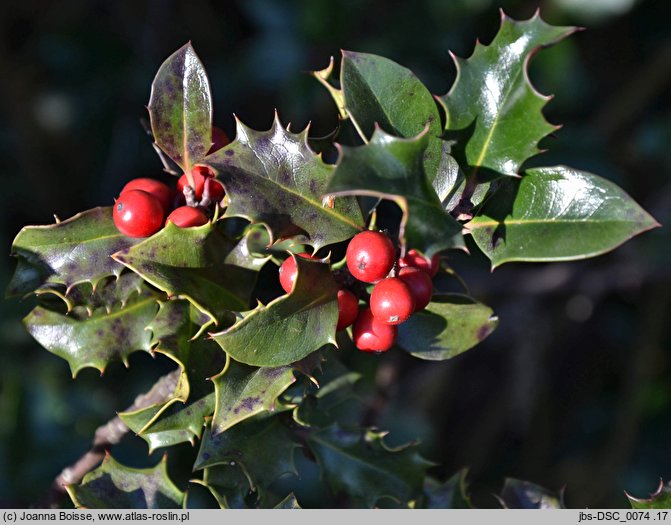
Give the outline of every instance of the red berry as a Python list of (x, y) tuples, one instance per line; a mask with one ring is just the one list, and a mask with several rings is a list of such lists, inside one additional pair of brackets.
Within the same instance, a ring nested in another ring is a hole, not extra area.
[(372, 283), (384, 278), (393, 267), (395, 258), (395, 249), (389, 237), (384, 233), (372, 231), (366, 231), (355, 235), (348, 245), (346, 256), (346, 260), (349, 271), (356, 278), (364, 282)]
[[(285, 292), (289, 293), (292, 291), (294, 283), (296, 279), (297, 271), (297, 267), (295, 259), (293, 256), (289, 256), (279, 268), (279, 275), (280, 283)], [(307, 253), (304, 252), (297, 255), (307, 259), (317, 259), (317, 258)]]
[(188, 206), (182, 206), (177, 208), (167, 217), (166, 222), (171, 222), (181, 228), (185, 228), (199, 226), (206, 224), (208, 222), (208, 218), (203, 211), (199, 208)]
[(210, 149), (207, 153), (208, 155), (218, 150), (227, 145), (231, 142), (228, 136), (224, 131), (214, 125), (212, 128), (212, 145)]
[(152, 235), (162, 228), (164, 215), (162, 206), (158, 199), (151, 194), (141, 190), (129, 190), (121, 194), (114, 205), (113, 214), (113, 219), (116, 227), (121, 233), (130, 237), (146, 237)]
[(372, 313), (377, 320), (385, 324), (394, 325), (402, 323), (408, 319), (414, 310), (414, 298), (409, 288), (401, 279), (392, 277), (384, 279), (375, 285), (372, 291), (370, 302), (370, 306)]
[(422, 310), (428, 305), (431, 300), (433, 289), (432, 280), (428, 273), (418, 268), (412, 267), (403, 267), (399, 273), (399, 279), (404, 282), (410, 291), (413, 297), (415, 305), (414, 311), (418, 311)]
[(353, 339), (356, 346), (359, 350), (369, 352), (384, 352), (390, 349), (393, 345), (395, 341), (397, 333), (397, 327), (381, 323), (373, 315), (370, 308), (365, 308), (360, 313), (353, 327)]
[(225, 193), (223, 185), (218, 180), (211, 178), (206, 179), (204, 184), (209, 186), (209, 190), (210, 200), (213, 203), (219, 203), (223, 198)]
[(424, 271), (429, 274), (433, 278), (437, 274), (440, 267), (440, 254), (435, 254), (430, 261), (423, 256), (415, 249), (410, 249), (404, 257), (400, 258), (398, 262), (400, 267), (414, 267)]
[(136, 178), (127, 183), (120, 192), (120, 195), (127, 191), (134, 190), (142, 190), (152, 195), (158, 199), (163, 209), (163, 212), (166, 216), (172, 208), (174, 197), (174, 192), (165, 184), (159, 181), (149, 178)]
[[(214, 177), (214, 174), (211, 169), (205, 166), (195, 166), (191, 172), (193, 177), (195, 186), (194, 191), (194, 198), (199, 201), (202, 197), (203, 192), (206, 179)], [(189, 183), (186, 173), (184, 174), (178, 179), (177, 186), (177, 192), (181, 195), (183, 195), (183, 190)]]
[(350, 290), (339, 290), (337, 294), (339, 316), (336, 329), (338, 331), (343, 330), (355, 322), (359, 314), (358, 299)]

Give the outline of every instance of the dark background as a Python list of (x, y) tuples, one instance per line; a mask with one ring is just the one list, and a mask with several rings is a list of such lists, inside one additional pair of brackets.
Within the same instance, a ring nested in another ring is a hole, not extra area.
[[(321, 68), (342, 48), (382, 54), (414, 70), (435, 94), (447, 92), (455, 73), (447, 50), (468, 57), (477, 36), (487, 43), (498, 29), (500, 5), (514, 18), (529, 18), (539, 1), (444, 0), (386, 1), (375, 0), (229, 1), (21, 1), (0, 7), (0, 144), (2, 244), (7, 254), (13, 237), (23, 225), (47, 223), (111, 201), (123, 184), (132, 177), (160, 176), (160, 164), (141, 125), (151, 80), (162, 60), (190, 39), (209, 72), (214, 95), (216, 124), (233, 134), (232, 112), (255, 129), (268, 129), (276, 107), (284, 123), (291, 121), (297, 130), (312, 119), (315, 136), (328, 133), (336, 123), (336, 111), (326, 92), (302, 71)], [(643, 235), (604, 257), (575, 263), (506, 265), (491, 275), (482, 256), (455, 256), (453, 262), (471, 285), (474, 296), (494, 307), (501, 319), (499, 329), (481, 346), (451, 361), (438, 364), (408, 360), (378, 424), (392, 430), (395, 441), (422, 437), (425, 455), (443, 465), (436, 472), (446, 476), (467, 465), (476, 503), (491, 507), (505, 475), (527, 479), (556, 490), (565, 485), (567, 504), (573, 507), (625, 506), (624, 490), (643, 496), (655, 488), (660, 477), (671, 479), (671, 392), (670, 369), (671, 253), (667, 227)], [(545, 110), (551, 123), (564, 123), (563, 129), (543, 144), (551, 150), (529, 164), (564, 164), (592, 171), (617, 182), (662, 223), (669, 224), (671, 148), (671, 39), (669, 3), (662, 0), (554, 0), (541, 3), (542, 15), (550, 23), (583, 25), (589, 29), (534, 58), (530, 74), (539, 91), (557, 95)], [(95, 428), (125, 407), (170, 366), (135, 353), (128, 370), (114, 363), (102, 379), (91, 369), (72, 380), (65, 362), (41, 349), (19, 324), (32, 302), (11, 300), (0, 303), (0, 505), (22, 507), (38, 501), (55, 474), (86, 450)], [(122, 460), (137, 466), (156, 463), (140, 439), (129, 437), (118, 452)], [(9, 256), (0, 259), (0, 277), (4, 288), (15, 265)]]

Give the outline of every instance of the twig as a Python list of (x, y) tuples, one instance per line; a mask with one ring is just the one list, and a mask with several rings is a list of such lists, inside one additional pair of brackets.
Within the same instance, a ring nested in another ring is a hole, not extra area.
[[(67, 467), (56, 477), (42, 501), (36, 506), (40, 508), (56, 508), (65, 494), (65, 486), (75, 483), (79, 483), (87, 473), (97, 466), (103, 459), (106, 451), (112, 446), (119, 443), (129, 430), (123, 421), (117, 416), (98, 428), (95, 433), (91, 448), (73, 464)], [(176, 388), (180, 371), (176, 370), (161, 377), (152, 387), (149, 391), (138, 396), (132, 405), (125, 410), (126, 412), (133, 411), (167, 400)]]

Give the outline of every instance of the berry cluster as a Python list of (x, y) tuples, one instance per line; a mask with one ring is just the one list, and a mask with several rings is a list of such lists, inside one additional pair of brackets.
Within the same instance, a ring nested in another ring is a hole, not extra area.
[[(402, 258), (396, 259), (396, 250), (392, 242), (384, 232), (366, 231), (356, 235), (349, 243), (345, 259), (350, 275), (359, 281), (374, 284), (368, 305), (359, 311), (359, 298), (351, 291), (342, 287), (337, 293), (339, 316), (336, 330), (342, 330), (353, 324), (353, 339), (358, 349), (368, 352), (385, 352), (393, 346), (397, 333), (397, 326), (407, 320), (414, 312), (424, 309), (430, 302), (433, 290), (432, 279), (439, 271), (440, 261), (437, 254), (429, 261), (415, 250), (411, 250)], [(296, 261), (290, 256), (279, 268), (280, 284), (287, 293), (291, 293), (296, 277)], [(297, 256), (317, 259), (308, 253), (301, 253)]]
[[(160, 181), (148, 178), (138, 178), (132, 180), (124, 186), (116, 200), (113, 211), (114, 224), (121, 233), (130, 237), (148, 237), (160, 230), (169, 221), (182, 228), (198, 226), (208, 223), (207, 211), (215, 203), (219, 203), (225, 194), (223, 185), (214, 178), (214, 173), (207, 166), (195, 166), (191, 171), (194, 187), (190, 185), (187, 175), (183, 174), (177, 181), (176, 191)], [(210, 152), (225, 146), (229, 141), (223, 131), (213, 127), (213, 145)]]

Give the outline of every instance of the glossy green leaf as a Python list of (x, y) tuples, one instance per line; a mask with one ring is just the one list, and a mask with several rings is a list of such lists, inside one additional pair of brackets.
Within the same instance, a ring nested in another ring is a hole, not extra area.
[(393, 200), (404, 211), (400, 229), (401, 242), (408, 248), (417, 249), (429, 257), (443, 249), (458, 247), (463, 247), (462, 226), (444, 210), (436, 193), (425, 175), (422, 159), (429, 137), (426, 133), (411, 139), (396, 138), (377, 128), (369, 144), (357, 148), (342, 147), (337, 166), (327, 188), (328, 194), (343, 195), (368, 195)]
[(467, 469), (463, 469), (443, 483), (439, 482), (433, 478), (427, 477), (424, 486), (425, 502), (424, 507), (430, 509), (468, 509), (473, 508), (470, 498), (467, 492), (467, 485), (466, 481)]
[(225, 464), (232, 465), (237, 464), (242, 468), (250, 482), (251, 487), (261, 495), (277, 479), (287, 474), (297, 474), (294, 462), (294, 453), (298, 445), (293, 441), (290, 431), (273, 415), (262, 414), (246, 420), (223, 432), (215, 435), (208, 429), (204, 434), (195, 464), (194, 470)]
[(295, 380), (292, 367), (288, 366), (274, 368), (268, 367), (256, 368), (247, 366), (230, 360), (225, 370), (220, 374), (213, 378), (216, 398), (216, 404), (212, 424), (212, 432), (216, 434), (224, 431), (244, 420), (265, 411), (273, 411), (277, 399)]
[(343, 90), (335, 86), (331, 80), (334, 66), (334, 59), (332, 55), (328, 66), (322, 70), (312, 71), (309, 73), (320, 82), (329, 92), (337, 107), (339, 112), (340, 118), (344, 120), (350, 118), (345, 105)]
[(406, 322), (399, 326), (397, 344), (413, 356), (428, 360), (443, 360), (452, 358), (472, 348), (491, 334), (499, 323), (491, 308), (465, 295), (455, 294), (435, 295), (431, 303), (423, 310), (412, 315)]
[(60, 285), (70, 288), (81, 283), (90, 283), (94, 285), (106, 277), (120, 274), (124, 267), (109, 257), (119, 250), (127, 249), (141, 240), (124, 236), (117, 230), (113, 222), (111, 207), (99, 207), (78, 214), (67, 220), (52, 225), (24, 227), (14, 240), (11, 254), (19, 259), (16, 271), (7, 289), (7, 296), (22, 296), (45, 286)]
[(311, 245), (316, 250), (326, 245), (346, 240), (359, 232), (363, 224), (361, 211), (355, 199), (349, 198), (337, 199), (332, 207), (322, 201), (328, 179), (334, 168), (324, 163), (320, 157), (312, 152), (307, 143), (307, 129), (297, 135), (285, 130), (276, 117), (270, 130), (263, 132), (254, 131), (238, 121), (236, 139), (231, 144), (207, 157), (205, 162), (217, 171), (219, 180), (225, 185), (229, 201), (225, 216), (241, 216), (253, 222), (267, 224), (273, 241), (289, 238)]
[(320, 262), (296, 257), (298, 272), (293, 292), (282, 296), (264, 306), (260, 305), (246, 315), (233, 326), (219, 333), (211, 334), (217, 343), (236, 361), (254, 366), (275, 367), (284, 366), (304, 358), (324, 345), (335, 342), (335, 330), (338, 314), (337, 295), (337, 287), (328, 265)]
[(148, 108), (153, 136), (156, 143), (163, 151), (185, 171), (190, 170), (191, 166), (204, 158), (212, 144), (212, 106), (209, 82), (202, 64), (189, 42), (170, 56), (160, 67), (152, 84), (151, 94)]
[(565, 508), (563, 500), (563, 491), (559, 493), (554, 493), (540, 486), (530, 482), (511, 478), (506, 478), (502, 491), (498, 498), (504, 508), (513, 509), (560, 509)]
[(671, 483), (666, 483), (661, 478), (657, 489), (646, 498), (637, 498), (626, 493), (625, 492), (630, 504), (633, 509), (667, 509), (671, 508)]
[(504, 263), (514, 261), (558, 261), (588, 258), (612, 250), (637, 234), (658, 226), (657, 222), (617, 185), (596, 175), (562, 166), (530, 169), (522, 179), (510, 179), (488, 200), (480, 213), (467, 226), (477, 244), (490, 259), (494, 268)]
[(470, 135), (461, 147), (471, 176), (481, 170), (507, 175), (515, 175), (524, 161), (539, 152), (537, 145), (540, 140), (557, 128), (545, 120), (541, 111), (550, 97), (539, 94), (529, 82), (527, 67), (530, 59), (538, 49), (551, 45), (576, 31), (575, 27), (554, 27), (541, 20), (538, 11), (531, 19), (524, 21), (513, 21), (501, 11), (501, 28), (488, 47), (478, 43), (469, 60), (453, 57), (457, 68), (457, 78), (448, 94), (442, 97), (447, 113), (446, 130), (463, 130), (467, 127)]
[(144, 469), (130, 468), (119, 463), (108, 454), (99, 467), (85, 475), (81, 484), (68, 485), (66, 488), (76, 508), (105, 509), (175, 509), (182, 508), (185, 498), (185, 493), (177, 488), (168, 475), (165, 456), (155, 467)]
[(200, 484), (206, 487), (210, 492), (222, 509), (237, 508), (237, 509), (248, 508), (245, 499), (252, 491), (252, 486), (247, 476), (240, 466), (234, 463), (217, 465), (203, 469), (203, 480), (195, 479), (191, 482)]
[(32, 310), (23, 321), (29, 333), (46, 349), (68, 361), (74, 377), (83, 368), (90, 367), (98, 369), (102, 373), (110, 362), (119, 360), (128, 365), (128, 357), (132, 352), (140, 350), (151, 351), (151, 333), (145, 329), (153, 319), (158, 309), (156, 295), (149, 293), (137, 296), (130, 300), (123, 306), (108, 313), (105, 309), (99, 309), (89, 316), (85, 308), (77, 307), (68, 315), (39, 306)]
[(384, 434), (367, 429), (349, 430), (336, 425), (310, 432), (306, 442), (315, 456), (322, 471), (322, 477), (335, 493), (342, 492), (350, 498), (352, 506), (373, 508), (380, 499), (389, 498), (403, 505), (408, 505), (421, 495), (426, 470), (430, 463), (422, 459), (414, 445), (393, 449), (386, 446), (383, 440)]
[(131, 248), (115, 253), (114, 259), (139, 274), (150, 283), (171, 296), (184, 297), (214, 321), (232, 319), (230, 310), (239, 311), (248, 309), (252, 291), (256, 281), (260, 265), (267, 260), (240, 253), (239, 243), (246, 245), (246, 239), (236, 240), (228, 238), (222, 231), (224, 226), (219, 222), (191, 228), (180, 228), (169, 222), (158, 234)]

